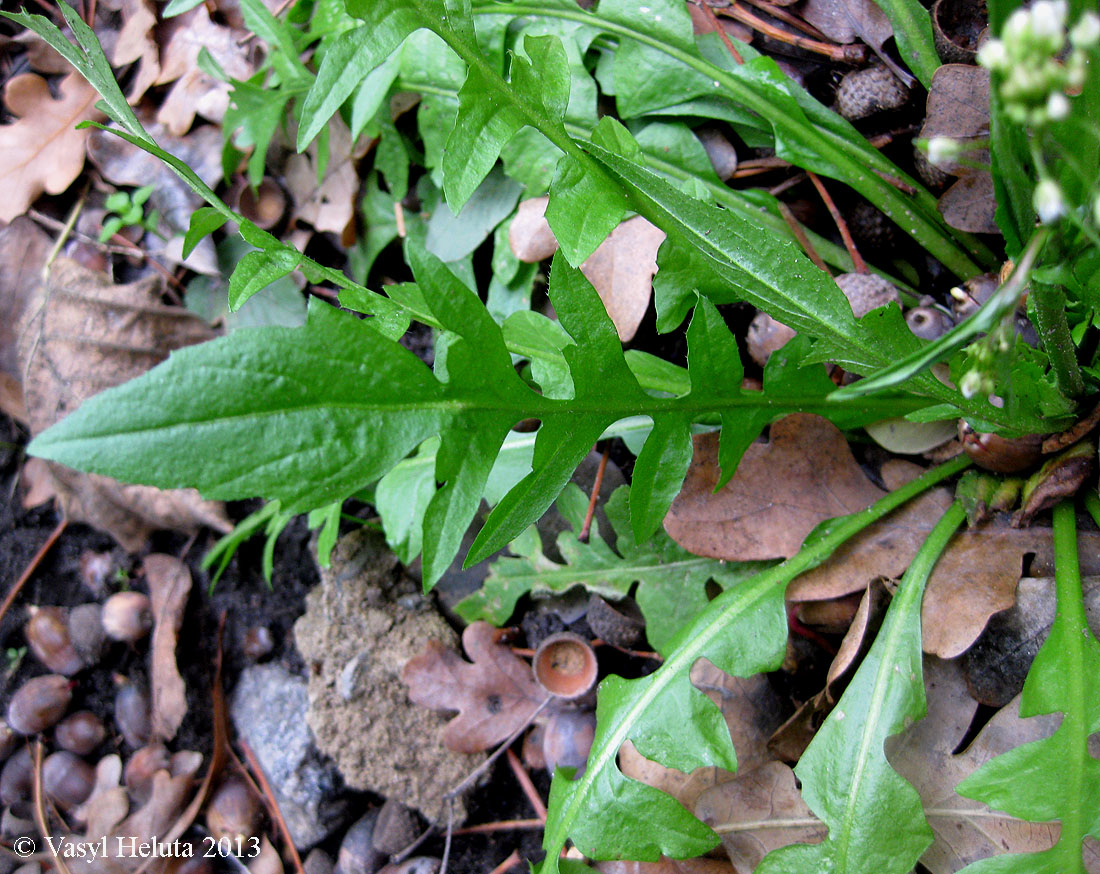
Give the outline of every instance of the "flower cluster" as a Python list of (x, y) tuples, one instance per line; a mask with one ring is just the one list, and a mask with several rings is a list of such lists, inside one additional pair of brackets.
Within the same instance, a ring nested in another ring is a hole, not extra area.
[(1085, 12), (1068, 33), (1069, 49), (1067, 53), (1066, 0), (1037, 0), (1028, 8), (1015, 10), (1006, 22), (1000, 39), (988, 39), (979, 50), (978, 61), (983, 67), (1000, 74), (999, 91), (1009, 117), (1018, 123), (1040, 127), (1067, 117), (1070, 111), (1069, 96), (1080, 93), (1085, 81), (1088, 62), (1087, 51), (1100, 43), (1100, 19), (1095, 12)]

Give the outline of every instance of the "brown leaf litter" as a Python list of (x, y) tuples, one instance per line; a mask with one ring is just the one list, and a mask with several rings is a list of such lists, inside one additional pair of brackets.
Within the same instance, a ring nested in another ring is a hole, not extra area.
[(191, 574), (186, 564), (171, 555), (154, 554), (144, 558), (143, 571), (150, 592), (154, 622), (150, 655), (151, 718), (154, 737), (170, 741), (176, 734), (187, 712), (186, 687), (177, 665), (176, 650), (185, 609), (192, 582)]
[[(69, 259), (58, 258), (19, 327), (19, 356), (24, 379), (23, 390), (32, 434), (37, 434), (78, 407), (82, 401), (105, 389), (132, 379), (168, 357), (169, 351), (209, 339), (213, 336), (206, 324), (182, 308), (161, 305), (158, 280), (152, 278), (125, 285), (116, 285), (104, 274), (89, 270)], [(108, 477), (79, 473), (61, 465), (38, 462), (24, 470), (29, 477), (47, 476), (68, 518), (87, 522), (112, 535), (127, 551), (140, 552), (153, 529), (195, 531), (203, 524), (226, 533), (232, 527), (220, 503), (203, 501), (194, 490), (164, 491), (144, 486), (124, 485)]]

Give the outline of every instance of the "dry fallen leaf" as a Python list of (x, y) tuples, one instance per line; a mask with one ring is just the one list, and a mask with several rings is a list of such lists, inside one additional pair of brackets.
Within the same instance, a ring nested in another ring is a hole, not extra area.
[(753, 770), (742, 773), (732, 780), (710, 789), (699, 798), (695, 808), (696, 815), (717, 832), (738, 874), (749, 874), (771, 850), (793, 843), (819, 843), (827, 834), (827, 827), (817, 819), (803, 801), (792, 770), (781, 762), (771, 762)]
[[(116, 285), (104, 274), (89, 270), (69, 259), (60, 258), (54, 263), (49, 280), (19, 326), (20, 367), (25, 376), (24, 391), (32, 433), (39, 433), (98, 392), (137, 376), (161, 361), (174, 349), (212, 338), (206, 323), (181, 308), (164, 306), (159, 300), (157, 279), (144, 280), (127, 285)], [(232, 527), (220, 503), (203, 501), (194, 490), (164, 491), (144, 486), (124, 485), (106, 477), (80, 473), (52, 463), (48, 466), (60, 501), (70, 519), (84, 521), (110, 533), (126, 550), (140, 551), (153, 529), (164, 528), (193, 531), (203, 524), (227, 533)]]
[(911, 75), (899, 67), (882, 49), (883, 44), (894, 35), (888, 17), (873, 0), (806, 0), (801, 9), (802, 17), (835, 42), (846, 44), (860, 38), (907, 87), (912, 87), (915, 81)]
[(0, 411), (25, 422), (27, 413), (22, 399), (21, 376), (18, 360), (16, 328), (41, 282), (41, 270), (52, 244), (51, 238), (27, 217), (18, 217), (6, 227), (0, 230), (0, 263), (5, 266), (0, 272)]
[(595, 868), (602, 874), (736, 874), (728, 862), (704, 857), (680, 860), (662, 857), (658, 862), (617, 861), (604, 861), (596, 863)]
[(90, 796), (74, 813), (74, 818), (84, 823), (86, 838), (91, 841), (111, 833), (125, 818), (129, 810), (129, 799), (126, 789), (120, 784), (123, 771), (121, 759), (117, 754), (105, 756), (97, 763), (94, 787)]
[[(768, 746), (769, 738), (782, 722), (783, 701), (766, 675), (760, 674), (745, 678), (730, 676), (703, 658), (693, 666), (690, 677), (693, 685), (705, 693), (721, 710), (729, 729), (736, 753), (739, 773), (755, 768), (769, 759)], [(638, 753), (632, 744), (628, 742), (619, 751), (619, 766), (624, 774), (673, 796), (690, 811), (701, 794), (712, 786), (733, 779), (733, 773), (716, 767), (699, 768), (689, 774), (658, 764)]]
[(462, 634), (463, 646), (473, 663), (469, 663), (437, 641), (428, 641), (424, 651), (409, 661), (402, 671), (402, 680), (409, 686), (409, 698), (416, 704), (438, 710), (456, 710), (460, 713), (448, 723), (444, 730), (444, 745), (455, 752), (472, 753), (488, 749), (503, 740), (527, 722), (548, 695), (535, 683), (530, 666), (513, 654), (509, 648), (496, 642), (497, 631), (489, 623), (478, 621), (467, 627)]
[(173, 83), (157, 114), (157, 118), (172, 134), (180, 136), (189, 130), (196, 115), (215, 122), (221, 121), (228, 106), (230, 85), (210, 77), (198, 68), (198, 55), (204, 47), (230, 79), (246, 80), (254, 70), (249, 55), (249, 47), (239, 42), (244, 33), (213, 23), (204, 3), (191, 10), (166, 22), (162, 43), (161, 70), (155, 84)]
[(971, 233), (1000, 233), (995, 220), (996, 203), (992, 175), (985, 171), (968, 169), (960, 175), (957, 181), (939, 197), (938, 208), (946, 223), (956, 229)]
[(0, 187), (5, 192), (0, 204), (0, 222), (6, 223), (23, 214), (43, 191), (54, 195), (65, 191), (83, 170), (85, 142), (89, 131), (74, 129), (81, 120), (103, 118), (93, 107), (100, 95), (79, 73), (72, 72), (58, 83), (58, 99), (54, 99), (46, 80), (31, 72), (12, 77), (4, 88), (4, 104), (17, 121), (0, 127), (0, 153), (4, 156), (0, 171)]
[(318, 141), (314, 141), (305, 153), (292, 155), (288, 160), (284, 169), (287, 188), (295, 203), (295, 215), (298, 221), (307, 223), (318, 231), (328, 231), (341, 236), (352, 220), (359, 181), (355, 170), (350, 131), (337, 116), (329, 124), (329, 158), (322, 183), (318, 184), (317, 169)]
[(186, 688), (177, 666), (176, 649), (184, 612), (192, 583), (191, 574), (186, 564), (171, 555), (153, 554), (144, 559), (143, 570), (150, 592), (154, 622), (150, 655), (151, 662), (150, 683), (152, 697), (151, 714), (153, 736), (165, 740), (171, 740), (178, 730), (187, 712)]
[(161, 72), (159, 52), (153, 31), (157, 23), (157, 16), (148, 0), (101, 0), (99, 8), (116, 12), (122, 23), (120, 29), (114, 30), (97, 25), (97, 33), (112, 65), (117, 68), (136, 62), (140, 63), (129, 82), (128, 102), (136, 105), (148, 88), (156, 82)]
[[(627, 342), (633, 338), (645, 314), (652, 296), (652, 279), (657, 270), (656, 254), (666, 234), (641, 216), (635, 216), (617, 226), (580, 268), (599, 295), (616, 328), (620, 340)], [(533, 263), (549, 257), (557, 250), (558, 244), (544, 216), (548, 198), (540, 197), (521, 202), (509, 230), (509, 243), (514, 254), (522, 261)]]
[[(694, 455), (687, 477), (664, 522), (668, 535), (689, 551), (707, 557), (739, 561), (784, 558), (796, 554), (807, 534), (822, 520), (861, 510), (885, 494), (864, 476), (840, 431), (823, 418), (807, 414), (792, 414), (771, 425), (769, 443), (755, 443), (747, 449), (732, 479), (715, 494), (714, 487), (718, 480), (718, 434), (711, 433), (694, 436)], [(848, 592), (865, 587), (865, 580)]]

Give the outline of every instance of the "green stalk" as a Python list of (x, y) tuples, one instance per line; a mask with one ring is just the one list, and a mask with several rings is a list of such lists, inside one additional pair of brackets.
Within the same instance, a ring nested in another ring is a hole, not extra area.
[(1035, 326), (1044, 350), (1047, 354), (1058, 389), (1067, 398), (1079, 397), (1084, 391), (1084, 383), (1076, 357), (1076, 347), (1072, 339), (1066, 315), (1066, 298), (1061, 286), (1033, 279), (1030, 288), (1029, 302), (1035, 316)]
[[(931, 216), (937, 216), (935, 198), (919, 187), (916, 197), (911, 199), (877, 174), (876, 169), (893, 176), (899, 173), (896, 167), (873, 150), (855, 157), (850, 154), (852, 144), (831, 131), (799, 123), (736, 77), (702, 58), (621, 24), (604, 19), (594, 13), (557, 7), (547, 8), (535, 5), (492, 3), (472, 9), (474, 14), (487, 14), (560, 18), (597, 26), (608, 33), (634, 40), (662, 52), (708, 77), (728, 92), (736, 102), (768, 120), (782, 137), (843, 170), (845, 174), (838, 180), (850, 185), (874, 203), (931, 254), (960, 277), (967, 278), (983, 271), (968, 253), (961, 248), (941, 223)], [(974, 241), (971, 246), (973, 255), (985, 262), (992, 262), (992, 255), (984, 245)]]

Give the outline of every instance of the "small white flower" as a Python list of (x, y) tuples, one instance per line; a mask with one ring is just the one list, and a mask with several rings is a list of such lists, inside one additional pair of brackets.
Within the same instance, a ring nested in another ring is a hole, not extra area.
[(971, 370), (964, 374), (959, 383), (959, 389), (964, 398), (970, 399), (976, 396), (982, 389), (984, 381), (982, 374), (976, 370)]
[(1100, 43), (1100, 17), (1095, 12), (1089, 11), (1082, 14), (1076, 25), (1070, 31), (1069, 36), (1071, 43), (1078, 48), (1087, 48), (1092, 47)]
[(957, 159), (962, 151), (958, 141), (944, 136), (936, 136), (928, 140), (927, 147), (928, 160), (933, 166), (941, 168)]
[(1048, 178), (1040, 181), (1036, 187), (1033, 197), (1033, 205), (1041, 221), (1045, 224), (1053, 223), (1066, 214), (1068, 208), (1058, 183)]
[(1063, 93), (1055, 91), (1049, 95), (1046, 106), (1046, 112), (1049, 119), (1055, 121), (1059, 121), (1068, 117), (1070, 110), (1070, 106), (1069, 101)]
[(1018, 8), (1011, 14), (1006, 22), (1002, 35), (1006, 42), (1017, 44), (1025, 39), (1031, 30), (1031, 18), (1027, 10)]
[(1008, 67), (1008, 56), (1003, 42), (998, 39), (988, 39), (983, 44), (976, 55), (981, 66), (991, 70), (1001, 70)]
[(1031, 7), (1031, 29), (1034, 35), (1041, 38), (1061, 37), (1065, 23), (1067, 11), (1065, 0), (1039, 0)]

